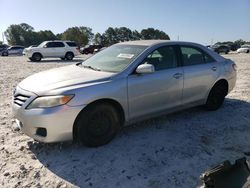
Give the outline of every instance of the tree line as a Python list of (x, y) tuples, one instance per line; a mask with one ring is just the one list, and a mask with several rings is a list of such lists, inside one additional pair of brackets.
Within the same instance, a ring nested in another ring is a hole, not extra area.
[(37, 45), (44, 41), (51, 40), (71, 40), (76, 42), (78, 46), (84, 46), (90, 43), (100, 44), (104, 46), (109, 46), (118, 42), (128, 41), (132, 40), (151, 39), (161, 39), (170, 40), (169, 36), (163, 31), (156, 29), (152, 28), (142, 29), (140, 32), (136, 30), (132, 30), (126, 27), (110, 27), (103, 33), (98, 33), (94, 34), (91, 28), (83, 26), (77, 27), (71, 27), (65, 30), (63, 33), (55, 34), (50, 30), (35, 31), (33, 27), (25, 23), (19, 24), (13, 24), (8, 27), (4, 34), (7, 40), (10, 45), (21, 45), (26, 47), (32, 45)]
[(230, 47), (232, 49), (236, 49), (245, 44), (250, 44), (250, 42), (245, 41), (241, 39), (237, 40), (233, 42), (231, 41), (219, 42), (215, 43), (215, 45), (226, 45)]

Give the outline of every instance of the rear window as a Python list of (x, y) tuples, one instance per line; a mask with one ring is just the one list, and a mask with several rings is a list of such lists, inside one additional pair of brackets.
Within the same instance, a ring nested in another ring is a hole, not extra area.
[(73, 47), (77, 47), (76, 43), (74, 42), (66, 42), (68, 46)]

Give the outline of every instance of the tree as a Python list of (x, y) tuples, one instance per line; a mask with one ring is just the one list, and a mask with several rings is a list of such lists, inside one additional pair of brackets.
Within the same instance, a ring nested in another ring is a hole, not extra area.
[(71, 40), (76, 42), (79, 46), (83, 46), (89, 43), (89, 41), (91, 41), (94, 35), (92, 32), (92, 29), (87, 27), (72, 27), (70, 28), (69, 28), (64, 32), (61, 34), (56, 35), (60, 37), (61, 37), (62, 40)]
[(141, 35), (137, 30), (133, 30), (135, 31), (132, 31), (132, 40), (140, 40), (142, 36)]
[(104, 46), (109, 46), (118, 42), (119, 42), (119, 39), (117, 37), (117, 30), (111, 27), (110, 27), (103, 33), (102, 38), (103, 36), (103, 42)]
[(247, 42), (241, 39), (238, 40), (234, 41), (234, 44), (240, 46), (244, 45), (244, 44)]
[(33, 34), (33, 32), (34, 28), (31, 26), (25, 23), (20, 23), (22, 24), (16, 25), (14, 24), (9, 26), (5, 32), (5, 35), (9, 44), (13, 45), (17, 45), (17, 44), (21, 45), (26, 46), (30, 45), (30, 38)]
[(159, 39), (170, 40), (169, 36), (164, 32), (157, 29), (151, 28), (147, 28), (149, 29), (143, 29), (141, 32), (141, 38), (145, 40), (154, 39)]
[(93, 40), (94, 43), (97, 44), (103, 45), (103, 38), (101, 34), (100, 33), (96, 33)]
[(123, 27), (119, 27), (121, 28), (115, 28), (117, 37), (119, 40), (119, 42), (127, 41), (132, 40), (132, 32), (129, 28)]
[(94, 35), (91, 28), (82, 26), (80, 27), (79, 28), (81, 32), (86, 34), (88, 39), (88, 42), (91, 42), (93, 39)]

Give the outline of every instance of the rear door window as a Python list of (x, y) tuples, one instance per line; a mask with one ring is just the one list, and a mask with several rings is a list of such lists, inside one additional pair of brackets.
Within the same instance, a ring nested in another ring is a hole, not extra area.
[(68, 46), (73, 47), (77, 47), (76, 43), (74, 42), (66, 42)]
[(185, 66), (195, 65), (209, 63), (215, 62), (215, 60), (209, 55), (200, 49), (193, 47), (186, 46), (182, 46), (181, 48), (180, 46), (182, 57), (184, 67)]
[(48, 42), (46, 46), (48, 47), (46, 48), (51, 48), (64, 47), (65, 45), (61, 42)]
[(64, 47), (65, 45), (61, 42), (54, 42), (55, 47)]

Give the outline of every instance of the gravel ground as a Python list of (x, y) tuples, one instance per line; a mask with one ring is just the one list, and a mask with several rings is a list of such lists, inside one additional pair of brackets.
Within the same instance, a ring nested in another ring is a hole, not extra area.
[[(238, 76), (236, 88), (228, 96), (222, 108), (214, 112), (208, 112), (199, 107), (149, 120), (124, 128), (112, 142), (105, 146), (97, 148), (88, 148), (70, 143), (44, 144), (34, 141), (16, 129), (11, 110), (12, 93), (15, 86), (24, 78), (34, 73), (55, 67), (64, 66), (73, 63), (53, 59), (35, 63), (30, 62), (24, 57), (0, 57), (0, 175), (0, 187), (108, 187), (148, 187), (152, 188), (165, 187), (198, 187), (200, 174), (209, 168), (227, 159), (231, 161), (244, 156), (249, 159), (250, 149), (250, 75), (250, 54), (230, 54), (224, 56), (235, 61), (238, 67)], [(77, 62), (86, 57), (82, 56), (73, 62)]]

